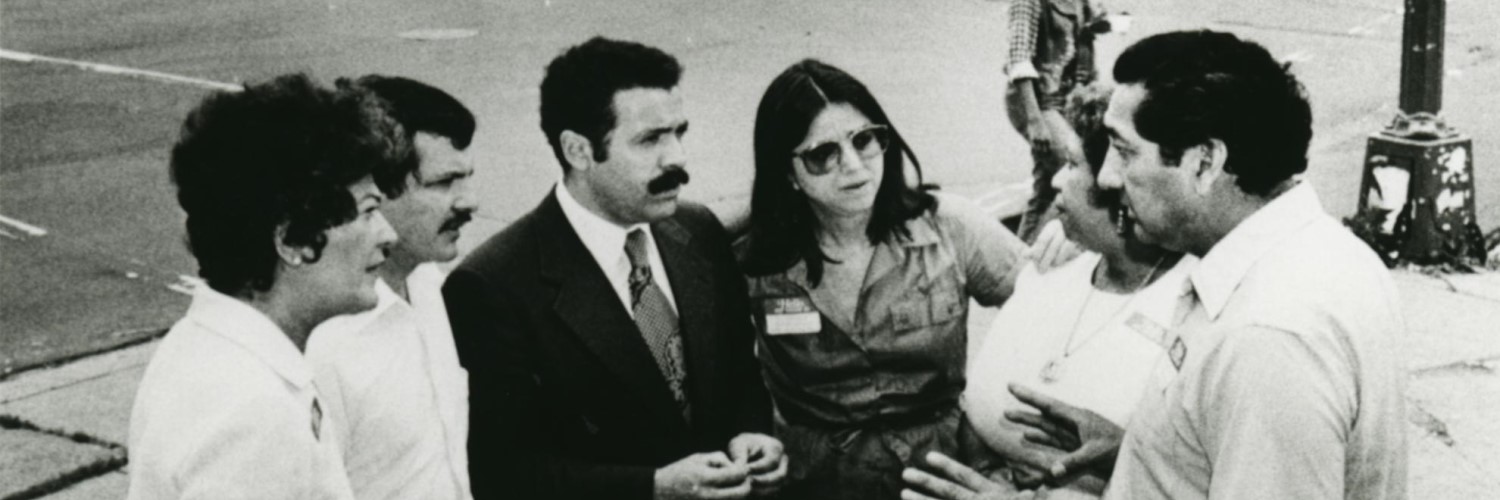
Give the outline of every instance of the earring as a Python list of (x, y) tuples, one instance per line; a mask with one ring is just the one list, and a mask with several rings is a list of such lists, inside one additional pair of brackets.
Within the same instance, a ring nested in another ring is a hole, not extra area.
[(289, 263), (293, 266), (299, 266), (302, 264), (302, 260), (301, 256), (292, 256)]

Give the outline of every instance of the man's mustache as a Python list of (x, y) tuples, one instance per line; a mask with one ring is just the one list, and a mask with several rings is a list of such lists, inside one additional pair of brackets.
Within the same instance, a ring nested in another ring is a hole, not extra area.
[(440, 232), (455, 231), (472, 220), (472, 216), (471, 212), (466, 211), (462, 212), (457, 212), (440, 226)]
[(671, 190), (681, 185), (687, 184), (690, 180), (689, 174), (682, 167), (670, 167), (662, 174), (648, 183), (647, 188), (649, 193), (654, 195)]

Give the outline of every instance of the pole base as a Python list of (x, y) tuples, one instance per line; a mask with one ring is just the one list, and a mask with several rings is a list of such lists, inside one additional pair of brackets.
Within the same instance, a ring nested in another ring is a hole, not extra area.
[(1402, 137), (1383, 132), (1371, 135), (1368, 141), (1358, 214), (1346, 222), (1380, 254), (1387, 264), (1408, 263), (1423, 265), (1447, 265), (1462, 269), (1482, 266), (1486, 259), (1484, 238), (1477, 225), (1472, 163), (1472, 141), (1461, 133), (1439, 138)]

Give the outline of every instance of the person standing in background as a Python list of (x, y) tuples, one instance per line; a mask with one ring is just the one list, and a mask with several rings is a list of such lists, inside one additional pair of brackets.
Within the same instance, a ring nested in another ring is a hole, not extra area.
[(1032, 158), (1033, 192), (1016, 233), (1028, 244), (1034, 241), (1057, 194), (1050, 179), (1068, 160), (1062, 148), (1064, 143), (1078, 139), (1061, 112), (1066, 98), (1073, 89), (1090, 84), (1097, 79), (1094, 57), (1094, 38), (1110, 30), (1110, 24), (1103, 16), (1103, 9), (1092, 0), (1012, 0), (1009, 9), (1009, 45), (1004, 69), (1006, 76), (1006, 111), (1012, 125), (1029, 144)]

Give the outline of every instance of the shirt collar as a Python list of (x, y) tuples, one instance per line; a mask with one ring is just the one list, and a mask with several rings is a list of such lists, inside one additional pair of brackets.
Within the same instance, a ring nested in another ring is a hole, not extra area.
[(411, 305), (415, 308), (421, 310), (435, 309), (439, 311), (445, 309), (441, 294), (441, 288), (446, 275), (436, 264), (431, 262), (418, 265), (407, 277), (407, 290)]
[[(581, 205), (571, 194), (563, 183), (559, 182), (555, 189), (556, 197), (565, 216), (584, 245), (599, 264), (600, 268), (608, 272), (616, 268), (625, 257), (624, 246), (629, 232), (638, 229), (649, 229), (648, 224), (638, 223), (624, 228), (603, 218)], [(645, 230), (649, 247), (653, 243), (650, 230)]]
[(892, 234), (892, 238), (899, 242), (900, 246), (908, 248), (934, 245), (939, 243), (940, 237), (937, 230), (935, 217), (918, 216), (906, 221), (904, 225), (908, 232), (908, 238), (902, 239)]
[[(900, 238), (893, 234), (890, 238), (892, 242), (877, 244), (875, 248), (876, 255), (882, 252), (895, 252), (894, 247), (911, 248), (930, 246), (940, 244), (941, 238), (935, 225), (936, 221), (934, 217), (918, 216), (905, 222), (905, 226), (908, 232), (908, 238)], [(811, 288), (807, 276), (806, 262), (799, 258), (793, 265), (784, 272), (784, 277), (807, 290)], [(892, 256), (891, 262), (901, 262), (905, 260), (899, 254)], [(877, 269), (867, 273), (867, 277), (873, 277), (882, 273)], [(875, 267), (878, 262), (883, 260), (879, 257), (872, 257), (871, 266)]]
[(1325, 214), (1318, 196), (1310, 184), (1302, 182), (1272, 200), (1240, 223), (1210, 249), (1190, 275), (1190, 281), (1210, 319), (1216, 319), (1226, 305), (1231, 295), (1260, 257), (1276, 246), (1284, 239)]
[(278, 326), (267, 316), (242, 300), (222, 294), (205, 285), (197, 287), (187, 314), (193, 321), (241, 346), (270, 367), (282, 377), (299, 388), (308, 388), (312, 380), (312, 372), (304, 356)]

